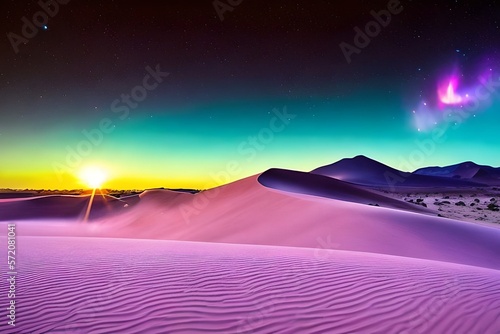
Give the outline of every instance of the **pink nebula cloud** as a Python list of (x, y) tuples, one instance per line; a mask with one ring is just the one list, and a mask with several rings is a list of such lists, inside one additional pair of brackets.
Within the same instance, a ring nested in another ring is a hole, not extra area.
[(458, 85), (458, 79), (455, 77), (453, 77), (448, 80), (443, 83), (445, 84), (440, 84), (438, 88), (438, 97), (440, 102), (447, 105), (454, 105), (459, 104), (464, 102), (464, 98), (456, 92)]

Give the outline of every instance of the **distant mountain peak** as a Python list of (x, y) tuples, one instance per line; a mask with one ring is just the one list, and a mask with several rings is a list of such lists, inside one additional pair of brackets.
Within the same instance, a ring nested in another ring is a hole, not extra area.
[(350, 158), (355, 160), (358, 159), (362, 159), (373, 160), (373, 159), (366, 157), (368, 156), (362, 155), (358, 155), (354, 156), (353, 158)]
[[(421, 169), (413, 173), (404, 172), (389, 166), (363, 155), (358, 155), (352, 158), (345, 158), (331, 164), (314, 169), (311, 173), (322, 175), (357, 184), (382, 187), (406, 186), (411, 187), (436, 186), (456, 187), (465, 186), (481, 186), (482, 184), (470, 181), (454, 180), (457, 179), (469, 179), (481, 168), (472, 162), (467, 162), (461, 165), (450, 166), (446, 168), (438, 167), (429, 167)], [(446, 177), (451, 174), (454, 179)]]
[(316, 171), (340, 166), (347, 167), (351, 166), (358, 168), (372, 168), (374, 167), (386, 169), (395, 170), (395, 169), (376, 160), (363, 155), (357, 155), (351, 158), (344, 158), (338, 161), (328, 165), (320, 167), (311, 172), (314, 172)]
[(365, 182), (378, 184), (383, 183), (385, 184), (387, 175), (393, 176), (396, 175), (404, 175), (405, 173), (363, 155), (358, 155), (352, 158), (345, 158), (331, 164), (314, 169), (311, 173), (314, 174), (318, 174), (331, 177), (350, 182), (364, 184)]
[(421, 168), (415, 171), (414, 174), (436, 176), (450, 178), (455, 178), (480, 182), (492, 185), (496, 185), (500, 184), (500, 169), (485, 165), (480, 165), (471, 161), (467, 161), (456, 164), (442, 167), (438, 166), (427, 167)]
[(460, 166), (475, 167), (479, 167), (481, 166), (472, 161), (466, 161), (458, 164), (456, 165)]
[(347, 160), (364, 161), (368, 161), (375, 162), (379, 163), (379, 162), (375, 160), (364, 155), (357, 155), (352, 158), (347, 158), (342, 160)]

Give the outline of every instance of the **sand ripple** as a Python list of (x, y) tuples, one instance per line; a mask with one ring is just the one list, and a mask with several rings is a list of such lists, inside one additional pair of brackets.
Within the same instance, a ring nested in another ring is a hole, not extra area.
[[(6, 327), (4, 320), (0, 325), (0, 332), (5, 333), (500, 333), (500, 271), (439, 262), (353, 252), (331, 251), (320, 259), (314, 257), (314, 250), (277, 247), (158, 241), (79, 238), (23, 237), (19, 239), (18, 326), (14, 329)], [(6, 291), (6, 280), (1, 281), (0, 290)]]

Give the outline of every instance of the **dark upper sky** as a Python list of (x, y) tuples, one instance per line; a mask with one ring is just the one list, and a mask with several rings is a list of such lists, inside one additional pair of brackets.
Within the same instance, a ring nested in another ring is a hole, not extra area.
[[(49, 176), (55, 162), (64, 162), (67, 145), (77, 145), (83, 129), (91, 128), (110, 113), (111, 102), (143, 81), (146, 66), (159, 66), (170, 74), (167, 79), (140, 104), (124, 125), (115, 124), (120, 129), (107, 136), (105, 145), (99, 145), (88, 159), (110, 165), (101, 158), (115, 151), (123, 152), (113, 160), (126, 161), (136, 159), (137, 153), (149, 150), (152, 139), (177, 147), (167, 154), (182, 169), (195, 163), (187, 155), (210, 151), (214, 171), (219, 169), (218, 161), (232, 159), (231, 152), (247, 135), (258, 131), (266, 124), (269, 110), (286, 106), (298, 115), (295, 128), (291, 126), (275, 145), (283, 152), (302, 151), (294, 142), (320, 140), (325, 146), (342, 141), (342, 151), (325, 157), (323, 147), (315, 142), (318, 152), (308, 152), (311, 165), (328, 162), (351, 152), (345, 143), (363, 137), (367, 140), (353, 143), (352, 155), (365, 152), (378, 155), (369, 142), (380, 138), (380, 124), (389, 120), (391, 133), (385, 141), (413, 140), (413, 132), (399, 129), (407, 126), (409, 116), (405, 114), (435, 89), (439, 78), (452, 71), (459, 71), (465, 82), (472, 83), (482, 71), (497, 64), (500, 41), (500, 6), (492, 2), (454, 1), (400, 1), (403, 8), (360, 53), (352, 55), (352, 62), (348, 64), (339, 46), (341, 42), (353, 44), (355, 26), (362, 28), (373, 19), (369, 11), (386, 9), (390, 1), (272, 1), (244, 0), (220, 19), (212, 1), (72, 1), (59, 7), (58, 13), (25, 44), (19, 44), (17, 54), (9, 41), (8, 32), (22, 36), (22, 17), (31, 18), (42, 9), (37, 1), (3, 1), (0, 8), (3, 16), (0, 25), (5, 35), (0, 41), (0, 134), (2, 159), (10, 161), (1, 173), (11, 187), (29, 177), (30, 171), (19, 174), (19, 164), (33, 155), (34, 146), (40, 152), (50, 151), (51, 158), (36, 164), (36, 173), (41, 173), (49, 186), (56, 182)], [(262, 155), (234, 178), (257, 172), (271, 164), (300, 168), (300, 164), (288, 165), (295, 157), (282, 153), (277, 158), (271, 144), (267, 150), (275, 159)], [(380, 153), (379, 157), (397, 166), (397, 157), (412, 149), (394, 146), (392, 155)], [(166, 161), (155, 160), (155, 169), (145, 173), (168, 183), (158, 172)], [(428, 158), (428, 163), (460, 159), (460, 154), (455, 153), (443, 160)], [(202, 180), (204, 171), (193, 169), (188, 171), (193, 179)], [(123, 175), (136, 175), (140, 165), (133, 172), (122, 171)], [(135, 143), (122, 146), (125, 137)], [(490, 137), (486, 135), (477, 142), (478, 146)], [(144, 160), (159, 156), (151, 152)], [(167, 131), (172, 138), (160, 137)]]
[[(371, 18), (369, 12), (387, 7), (388, 1), (348, 1), (349, 5), (335, 1), (244, 1), (232, 11), (224, 12), (224, 22), (220, 21), (211, 1), (133, 1), (73, 1), (60, 6), (59, 13), (47, 23), (48, 30), (41, 31), (15, 54), (6, 37), (1, 40), (1, 92), (12, 97), (35, 99), (43, 92), (50, 99), (61, 101), (61, 96), (78, 99), (86, 92), (102, 96), (109, 90), (119, 91), (142, 70), (145, 65), (162, 62), (176, 78), (176, 85), (168, 91), (179, 99), (226, 95), (228, 90), (238, 94), (246, 95), (251, 84), (253, 93), (286, 94), (289, 87), (312, 93), (321, 93), (321, 90), (357, 88), (368, 80), (415, 76), (416, 65), (431, 71), (434, 66), (450, 61), (449, 53), (459, 49), (471, 63), (477, 58), (496, 55), (500, 37), (499, 7), (491, 3), (478, 4), (471, 1), (401, 2), (404, 9), (359, 56), (354, 55), (352, 66), (348, 66), (338, 44), (343, 41), (352, 42), (354, 35), (353, 26), (363, 27)], [(41, 9), (36, 1), (8, 1), (2, 4), (2, 31), (20, 33), (22, 16), (30, 17)]]

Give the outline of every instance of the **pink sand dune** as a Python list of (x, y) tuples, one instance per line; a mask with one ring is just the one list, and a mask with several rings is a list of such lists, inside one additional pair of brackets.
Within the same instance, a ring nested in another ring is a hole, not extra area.
[(145, 193), (140, 203), (133, 207), (131, 211), (116, 218), (103, 220), (103, 233), (115, 236), (194, 241), (235, 243), (303, 247), (315, 248), (327, 243), (329, 248), (380, 253), (461, 263), (499, 269), (500, 229), (419, 214), (305, 195), (295, 194), (263, 187), (255, 176), (195, 195), (183, 194), (177, 197), (179, 201), (175, 207), (167, 208), (157, 205), (158, 192), (152, 199)]
[[(7, 333), (237, 333), (444, 333), (498, 333), (500, 329), (500, 300), (499, 271), (446, 263), (389, 256), (339, 251), (318, 252), (311, 249), (123, 239), (86, 238), (19, 237), (18, 323), (15, 328), (8, 327), (5, 321), (0, 322), (0, 332)], [(0, 280), (0, 290), (7, 291), (6, 280)]]
[(66, 226), (35, 223), (18, 224), (21, 235), (77, 235), (158, 239), (247, 244), (339, 249), (444, 261), (500, 269), (500, 228), (474, 224), (414, 213), (288, 192), (264, 187), (257, 180), (257, 175), (195, 195), (159, 190), (142, 194), (139, 202), (126, 211), (91, 224)]

